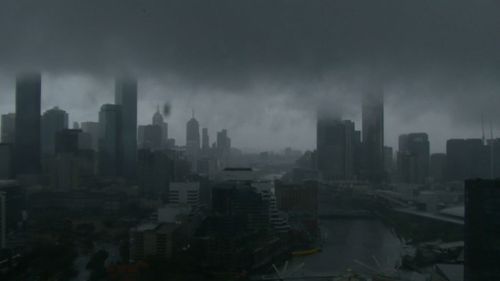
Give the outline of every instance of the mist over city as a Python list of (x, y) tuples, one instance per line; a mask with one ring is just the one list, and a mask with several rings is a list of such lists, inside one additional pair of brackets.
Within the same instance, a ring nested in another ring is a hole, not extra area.
[(500, 210), (500, 36), (500, 2), (492, 0), (373, 1), (319, 0), (177, 0), (173, 1), (137, 0), (0, 0), (0, 280), (444, 280), (451, 281), (500, 280), (499, 216)]

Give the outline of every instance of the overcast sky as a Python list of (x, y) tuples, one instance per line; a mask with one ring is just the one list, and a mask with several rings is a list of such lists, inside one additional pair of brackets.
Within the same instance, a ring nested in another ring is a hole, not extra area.
[(418, 1), (330, 0), (182, 0), (176, 1), (118, 0), (0, 0), (0, 113), (14, 111), (14, 78), (16, 72), (35, 69), (43, 73), (42, 110), (58, 105), (69, 112), (71, 121), (96, 120), (100, 104), (113, 101), (113, 75), (125, 72), (134, 73), (139, 79), (139, 124), (149, 123), (157, 104), (170, 103), (173, 111), (167, 119), (171, 135), (182, 145), (185, 141), (185, 126), (193, 108), (201, 126), (208, 127), (213, 141), (216, 130), (227, 128), (235, 146), (248, 149), (281, 149), (288, 146), (301, 149), (314, 149), (316, 110), (325, 108), (355, 122), (360, 129), (360, 95), (370, 87), (370, 79), (375, 74), (383, 85), (386, 99), (385, 110), (386, 144), (394, 146), (400, 133), (426, 132), (430, 135), (432, 151), (444, 151), (446, 139), (454, 137), (481, 137), (481, 114), (488, 123), (491, 119), (496, 136), (500, 135), (500, 0), (422, 0)]

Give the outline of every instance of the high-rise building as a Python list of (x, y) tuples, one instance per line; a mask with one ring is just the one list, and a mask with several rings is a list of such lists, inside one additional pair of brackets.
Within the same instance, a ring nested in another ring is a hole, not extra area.
[(168, 200), (169, 204), (187, 204), (194, 209), (198, 209), (200, 202), (200, 182), (171, 182), (169, 186), (169, 191)]
[(384, 161), (384, 98), (382, 89), (374, 89), (373, 92), (365, 94), (363, 98), (362, 111), (362, 130), (363, 152), (363, 173), (365, 178), (370, 181), (375, 183), (379, 183), (385, 180)]
[(122, 159), (123, 155), (122, 148), (123, 148), (122, 141), (122, 132), (121, 134), (122, 127), (121, 123), (122, 117), (121, 110), (122, 110), (120, 105), (106, 104), (101, 107), (99, 114), (99, 164), (98, 162), (99, 175), (107, 177), (117, 177), (122, 175)]
[(500, 280), (500, 268), (497, 263), (500, 259), (500, 246), (499, 242), (500, 224), (500, 180), (478, 180), (467, 180), (465, 184), (465, 215), (464, 240), (465, 244), (464, 251), (464, 280), (469, 281), (492, 280)]
[(152, 120), (152, 124), (161, 128), (161, 147), (165, 149), (166, 145), (168, 137), (168, 125), (164, 120), (163, 116), (160, 112), (159, 106), (158, 105), (156, 113), (153, 116)]
[(228, 136), (228, 133), (226, 129), (224, 129), (219, 132), (217, 132), (216, 147), (217, 151), (217, 155), (219, 159), (223, 164), (224, 167), (226, 165), (231, 152), (231, 140)]
[(200, 139), (199, 124), (197, 120), (195, 119), (193, 114), (193, 117), (187, 122), (186, 129), (186, 154), (191, 164), (192, 170), (195, 171), (197, 170), (197, 161), (199, 157), (200, 147)]
[(156, 150), (161, 150), (163, 147), (163, 131), (161, 126), (157, 125), (144, 125), (146, 126), (141, 126), (141, 136), (142, 134), (141, 148), (145, 149)]
[(207, 154), (210, 149), (209, 139), (208, 130), (207, 128), (203, 128), (202, 131), (202, 152), (205, 154)]
[(354, 123), (348, 120), (344, 121), (336, 118), (327, 118), (323, 117), (318, 119), (317, 124), (317, 167), (322, 178), (326, 180), (341, 180), (352, 179), (353, 175), (353, 156), (354, 134)]
[(13, 144), (11, 143), (0, 143), (0, 180), (4, 180), (13, 178), (14, 175), (13, 170)]
[(68, 116), (67, 112), (57, 107), (52, 108), (43, 113), (41, 121), (41, 131), (42, 153), (44, 155), (53, 155), (55, 152), (55, 139), (58, 132), (68, 128)]
[(164, 195), (168, 190), (168, 184), (174, 173), (174, 160), (169, 158), (167, 154), (163, 151), (154, 151), (146, 149), (140, 149), (138, 155), (138, 184), (145, 196), (149, 197), (154, 196), (158, 197)]
[(34, 175), (39, 173), (41, 169), (41, 144), (40, 140), (41, 130), (41, 73), (28, 73), (19, 75), (16, 77), (16, 108), (15, 153), (15, 169), (17, 175)]
[(82, 121), (81, 126), (82, 131), (89, 134), (91, 138), (91, 145), (92, 149), (96, 151), (98, 150), (99, 130), (99, 123), (97, 122), (83, 122)]
[(444, 153), (435, 153), (430, 155), (429, 173), (430, 177), (435, 181), (440, 182), (445, 180), (446, 172), (446, 154)]
[(5, 192), (0, 192), (0, 249), (5, 249), (7, 246), (6, 240), (7, 236), (7, 221), (6, 216), (7, 208), (6, 204), (7, 200), (7, 196)]
[(353, 140), (353, 173), (356, 178), (360, 178), (363, 166), (363, 148), (361, 136), (361, 132), (360, 130), (356, 130), (354, 131)]
[(130, 179), (135, 178), (137, 166), (137, 94), (138, 88), (137, 79), (130, 77), (119, 77), (115, 83), (115, 104), (121, 106), (121, 111), (120, 115), (121, 121), (121, 141), (123, 156), (122, 161), (116, 164), (122, 165), (121, 169), (123, 170), (124, 176)]
[(11, 246), (9, 242), (14, 242), (12, 239), (12, 235), (6, 235), (12, 233), (19, 229), (25, 222), (26, 202), (26, 192), (23, 186), (21, 186), (16, 180), (7, 180), (5, 181), (0, 181), (0, 248), (3, 248)]
[(15, 113), (9, 113), (1, 116), (1, 142), (4, 143), (9, 143), (14, 144), (15, 142)]
[(66, 129), (59, 131), (56, 135), (55, 155), (50, 162), (49, 171), (51, 186), (56, 189), (61, 189), (65, 190), (77, 188), (83, 184), (85, 179), (93, 178), (95, 175), (95, 153), (91, 148), (90, 135), (79, 129)]
[(427, 133), (411, 133), (409, 134), (400, 135), (399, 140), (398, 163), (398, 169), (401, 180), (408, 183), (424, 183), (429, 176), (430, 146)]
[(453, 181), (462, 181), (466, 179), (477, 178), (489, 178), (490, 162), (490, 148), (483, 143), (481, 139), (449, 139), (446, 144), (446, 163), (447, 168), (446, 169), (447, 179)]
[(83, 131), (79, 129), (65, 129), (60, 131), (56, 134), (55, 143), (55, 150), (57, 154), (64, 153), (77, 153), (82, 148), (82, 137)]

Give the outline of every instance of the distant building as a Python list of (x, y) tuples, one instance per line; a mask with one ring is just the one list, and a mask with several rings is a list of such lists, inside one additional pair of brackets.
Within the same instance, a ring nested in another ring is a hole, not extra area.
[(393, 174), (394, 170), (394, 155), (393, 148), (388, 146), (384, 146), (384, 165), (386, 173), (388, 176)]
[(91, 148), (90, 139), (90, 135), (79, 129), (66, 129), (56, 133), (56, 144), (55, 155), (51, 161), (50, 170), (50, 177), (52, 188), (65, 190), (78, 188), (82, 185), (84, 180), (93, 177), (95, 174), (95, 153)]
[(489, 178), (490, 162), (490, 148), (483, 144), (482, 139), (449, 139), (446, 144), (446, 169), (447, 179), (453, 181), (462, 181), (466, 179), (477, 178)]
[(365, 94), (363, 98), (362, 111), (362, 131), (363, 153), (363, 174), (365, 178), (371, 182), (379, 183), (385, 180), (384, 161), (384, 97), (382, 89), (373, 89), (373, 92)]
[(341, 121), (340, 119), (328, 118), (319, 118), (317, 122), (317, 167), (323, 179), (328, 180), (345, 180), (352, 179), (354, 175), (353, 169), (354, 123), (351, 121)]
[(123, 176), (129, 179), (134, 179), (136, 175), (137, 163), (137, 95), (138, 87), (137, 80), (132, 77), (121, 77), (116, 79), (115, 84), (115, 104), (121, 106), (120, 115), (121, 130), (119, 132), (121, 140), (121, 149), (122, 157), (121, 161), (115, 164), (120, 165), (123, 172)]
[(13, 149), (13, 144), (9, 143), (0, 143), (0, 180), (12, 179), (14, 177), (13, 162), (14, 164)]
[(197, 171), (197, 162), (199, 158), (200, 152), (200, 137), (199, 124), (197, 120), (193, 117), (187, 122), (186, 129), (186, 155), (191, 164), (192, 171)]
[(80, 129), (65, 129), (56, 133), (55, 140), (55, 152), (59, 154), (62, 153), (76, 153), (82, 149), (90, 149), (88, 141), (88, 135)]
[(287, 184), (280, 182), (277, 183), (275, 188), (276, 190), (277, 205), (279, 209), (291, 214), (296, 214), (307, 215), (315, 218), (318, 213), (318, 185), (313, 181), (306, 181), (308, 182), (297, 184)]
[(140, 142), (140, 146), (142, 149), (159, 150), (163, 149), (163, 128), (157, 125), (145, 125), (139, 127), (140, 131), (141, 140)]
[(465, 281), (496, 280), (500, 280), (500, 268), (497, 263), (500, 259), (500, 245), (499, 241), (500, 225), (500, 180), (467, 180), (465, 184), (465, 249), (464, 253)]
[(167, 140), (167, 145), (166, 143), (167, 148), (174, 148), (176, 144), (175, 140), (174, 138), (170, 138), (168, 139)]
[(15, 158), (15, 171), (17, 175), (36, 175), (40, 173), (41, 167), (41, 142), (40, 138), (41, 132), (41, 73), (28, 73), (19, 75), (16, 77), (16, 103)]
[(169, 193), (168, 200), (169, 204), (187, 204), (194, 209), (198, 208), (200, 204), (200, 182), (171, 182), (169, 186)]
[(0, 191), (0, 249), (5, 249), (7, 246), (7, 221), (6, 216), (7, 208), (6, 204), (7, 200), (6, 195), (5, 193)]
[(24, 189), (19, 185), (17, 181), (11, 180), (7, 180), (5, 181), (0, 181), (0, 248), (9, 247), (9, 238), (7, 234), (14, 232), (22, 225), (25, 219), (26, 207), (26, 194)]
[(441, 182), (445, 180), (446, 176), (446, 166), (447, 162), (445, 153), (435, 153), (430, 155), (430, 165), (429, 172), (430, 176), (434, 181)]
[(99, 123), (97, 122), (93, 122), (87, 121), (89, 122), (82, 122), (81, 124), (81, 128), (83, 132), (88, 133), (91, 137), (91, 145), (93, 150), (96, 151), (98, 150), (99, 132)]
[(225, 168), (217, 178), (216, 182), (212, 187), (212, 209), (218, 219), (219, 229), (225, 235), (241, 234), (246, 232), (267, 229), (273, 230), (279, 233), (287, 232), (290, 228), (285, 217), (278, 212), (273, 182), (265, 180), (258, 180), (254, 170), (247, 168)]
[(210, 149), (210, 142), (208, 133), (208, 129), (207, 128), (203, 128), (202, 131), (202, 153), (205, 155), (207, 155)]
[(53, 155), (55, 152), (55, 142), (56, 134), (60, 131), (68, 128), (68, 115), (66, 111), (62, 110), (57, 107), (52, 108), (43, 113), (41, 123), (41, 129), (42, 153), (45, 155)]
[(140, 149), (138, 155), (138, 184), (143, 193), (146, 197), (154, 197), (158, 198), (160, 196), (167, 195), (168, 187), (168, 183), (174, 178), (174, 160), (170, 159), (163, 151), (155, 151), (148, 149)]
[(161, 149), (165, 149), (167, 141), (168, 137), (168, 125), (164, 120), (163, 116), (160, 112), (159, 105), (156, 112), (153, 116), (152, 121), (152, 125), (157, 126), (160, 128), (161, 132)]
[(160, 207), (159, 207), (157, 211), (158, 215), (157, 219), (158, 223), (180, 223), (184, 222), (189, 219), (189, 217), (192, 213), (192, 207), (187, 204), (166, 204)]
[(412, 133), (399, 136), (398, 165), (398, 171), (402, 182), (411, 183), (424, 183), (427, 179), (429, 175), (430, 147), (427, 133)]
[(228, 136), (228, 133), (226, 129), (224, 129), (217, 133), (217, 140), (216, 144), (219, 156), (223, 156), (227, 154), (230, 153), (231, 145), (231, 140)]
[(9, 143), (14, 144), (15, 142), (15, 113), (9, 113), (7, 114), (3, 114), (1, 117), (1, 142), (4, 143)]
[(122, 138), (121, 129), (122, 131), (121, 118), (121, 105), (106, 104), (101, 107), (99, 114), (99, 159), (98, 168), (100, 176), (109, 177), (118, 177), (122, 175), (123, 169), (123, 166), (119, 164), (122, 163), (123, 151)]
[(163, 260), (167, 260), (173, 258), (175, 255), (175, 248), (179, 246), (176, 243), (176, 237), (178, 237), (177, 231), (180, 227), (177, 223), (145, 223), (130, 230), (130, 262), (140, 261), (149, 258), (153, 258)]

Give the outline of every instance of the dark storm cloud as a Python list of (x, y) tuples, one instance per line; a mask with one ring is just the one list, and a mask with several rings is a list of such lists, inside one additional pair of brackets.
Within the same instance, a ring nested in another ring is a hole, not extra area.
[(457, 123), (476, 126), (482, 112), (487, 112), (487, 119), (500, 120), (500, 111), (496, 110), (500, 100), (500, 35), (500, 1), (494, 0), (391, 0), (247, 0), (174, 0), (0, 0), (0, 71), (12, 73), (20, 69), (37, 68), (54, 76), (77, 74), (93, 76), (99, 79), (110, 78), (117, 72), (130, 71), (180, 93), (233, 93), (245, 96), (260, 95), (286, 95), (288, 99), (279, 99), (288, 108), (315, 111), (319, 105), (330, 105), (333, 110), (349, 115), (359, 107), (359, 94), (366, 90), (366, 85), (374, 73), (383, 80), (389, 106), (401, 125), (427, 112), (445, 112)]
[(498, 15), (500, 5), (498, 1), (427, 0), (421, 1), (394, 1), (259, 0), (251, 1), (223, 0), (210, 1), (202, 0), (157, 1), (139, 0), (45, 0), (3, 0), (0, 5), (1, 62), (13, 66), (35, 66), (52, 70), (97, 71), (131, 68), (147, 71), (167, 70), (199, 80), (244, 76), (261, 72), (284, 76), (296, 73), (314, 76), (327, 70), (353, 64), (375, 64), (392, 69), (413, 69), (419, 71), (431, 65), (459, 68), (478, 68), (497, 69), (500, 56), (498, 50), (500, 37), (496, 36), (500, 22)]

